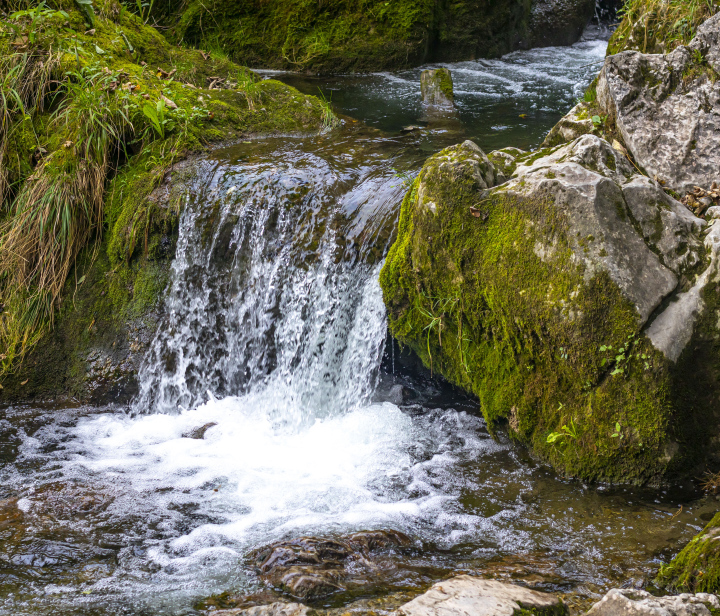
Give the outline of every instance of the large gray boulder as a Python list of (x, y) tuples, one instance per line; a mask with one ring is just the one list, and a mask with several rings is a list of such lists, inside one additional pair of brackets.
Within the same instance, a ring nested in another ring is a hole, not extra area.
[(656, 597), (643, 590), (623, 589), (612, 589), (599, 602), (593, 605), (586, 616), (710, 616), (720, 610), (720, 602), (715, 595), (706, 593), (686, 594), (675, 596)]
[(535, 0), (532, 7), (529, 29), (531, 33), (531, 47), (568, 46), (578, 41), (593, 15), (595, 10), (596, 4), (595, 0)]
[[(569, 236), (574, 239), (574, 261), (583, 263), (587, 279), (601, 271), (606, 271), (636, 308), (642, 325), (678, 284), (678, 275), (699, 262), (702, 244), (694, 234), (703, 227), (704, 222), (693, 216), (684, 206), (667, 195), (657, 183), (639, 175), (626, 158), (598, 136), (585, 135), (545, 156), (518, 165), (512, 178), (503, 188), (506, 193), (521, 196), (550, 196), (567, 220)], [(551, 245), (538, 245), (535, 253), (551, 255), (556, 249)], [(637, 222), (642, 233), (638, 233)]]
[[(429, 158), (403, 203), (397, 239), (380, 274), (391, 332), (438, 373), (476, 395), (487, 423), (504, 423), (511, 435), (570, 475), (623, 482), (660, 482), (670, 476), (697, 476), (699, 468), (717, 449), (718, 424), (714, 416), (720, 391), (720, 222), (700, 220), (664, 190), (660, 183), (641, 174), (622, 151), (596, 135), (586, 134), (565, 145), (529, 153), (507, 150), (485, 154), (468, 141)], [(442, 336), (427, 336), (428, 321), (417, 305), (442, 321)], [(439, 308), (427, 298), (448, 298)]]
[(462, 575), (435, 584), (425, 593), (399, 608), (397, 612), (400, 616), (509, 616), (526, 609), (536, 614), (560, 615), (566, 613), (567, 609), (558, 597), (547, 593), (538, 592), (527, 588), (466, 575)]
[(606, 58), (597, 86), (598, 104), (603, 114), (607, 115), (610, 126), (614, 123), (621, 138), (639, 166), (651, 176), (683, 196), (698, 186), (707, 190), (720, 176), (720, 82), (712, 73), (720, 67), (720, 13), (701, 26), (696, 37), (689, 46), (680, 46), (669, 54), (663, 55), (626, 51)]

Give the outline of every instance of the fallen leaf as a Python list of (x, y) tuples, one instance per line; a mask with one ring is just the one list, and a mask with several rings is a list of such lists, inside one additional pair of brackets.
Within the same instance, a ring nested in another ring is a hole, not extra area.
[(26, 385), (28, 383), (29, 379), (27, 379), (23, 381), (19, 384), (22, 386)]
[(73, 142), (68, 140), (63, 144), (66, 149), (71, 147), (73, 146)]
[(177, 109), (178, 107), (172, 100), (161, 94), (161, 98), (170, 109)]
[(520, 114), (519, 117), (524, 119), (525, 118), (527, 117), (527, 114)]
[(85, 34), (88, 35), (92, 36), (95, 35), (96, 30), (94, 28), (86, 31), (85, 30)]

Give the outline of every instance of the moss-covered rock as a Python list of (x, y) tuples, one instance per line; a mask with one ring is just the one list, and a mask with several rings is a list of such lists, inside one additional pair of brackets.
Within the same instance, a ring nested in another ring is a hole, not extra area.
[(571, 0), (560, 3), (576, 15), (575, 20), (554, 22), (562, 37), (560, 43), (547, 22), (533, 13), (533, 5), (541, 5), (551, 12), (557, 3), (546, 0), (460, 0), (449, 3), (439, 3), (434, 0), (335, 0), (318, 4), (310, 0), (209, 0), (194, 0), (186, 5), (177, 24), (173, 23), (170, 31), (172, 38), (209, 50), (220, 49), (237, 61), (250, 66), (335, 73), (394, 69), (417, 65), (427, 61), (451, 61), (498, 56), (520, 47), (537, 45), (529, 26), (533, 14), (543, 35), (552, 44), (574, 43), (593, 13), (587, 11), (590, 0)]
[(683, 550), (668, 564), (661, 568), (655, 581), (658, 585), (677, 592), (705, 592), (716, 593), (720, 591), (720, 512), (708, 524), (703, 531), (693, 538)]
[[(627, 159), (600, 139), (589, 134), (564, 147), (517, 155), (511, 181), (491, 189), (487, 158), (470, 142), (445, 150), (428, 161), (402, 204), (398, 235), (380, 276), (392, 334), (413, 349), (427, 366), (478, 397), (482, 413), (491, 427), (506, 421), (509, 433), (570, 475), (591, 479), (643, 483), (697, 470), (717, 430), (718, 358), (717, 300), (718, 277), (714, 230), (704, 246), (698, 237), (704, 224), (663, 192), (657, 183), (638, 175)], [(689, 325), (690, 337), (676, 330), (669, 337), (683, 342), (677, 356), (657, 336), (653, 341), (645, 335), (646, 325), (666, 313), (674, 293), (687, 290), (695, 280), (705, 305), (695, 304), (699, 320), (675, 320)], [(699, 371), (692, 387), (686, 379), (691, 370)], [(704, 277), (695, 278), (695, 269), (704, 270)]]

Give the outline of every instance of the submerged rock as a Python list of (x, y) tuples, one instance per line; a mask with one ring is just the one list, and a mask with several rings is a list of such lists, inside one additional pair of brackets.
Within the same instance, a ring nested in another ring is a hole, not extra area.
[(461, 615), (484, 616), (510, 616), (523, 610), (534, 613), (539, 616), (544, 615), (558, 616), (567, 613), (567, 608), (558, 597), (519, 586), (470, 576), (462, 575), (435, 584), (425, 593), (399, 608), (396, 613), (402, 616), (457, 616)]
[(695, 594), (684, 594), (677, 596), (656, 597), (645, 591), (632, 589), (612, 589), (597, 603), (588, 611), (587, 616), (710, 616), (720, 610), (720, 602), (715, 595), (703, 593)]
[(211, 428), (217, 425), (217, 422), (210, 422), (203, 425), (188, 431), (182, 434), (182, 437), (192, 439), (199, 440), (204, 438), (206, 432)]
[(478, 396), (482, 413), (489, 423), (508, 421), (509, 432), (571, 476), (641, 483), (691, 473), (717, 452), (712, 440), (719, 430), (714, 414), (720, 389), (718, 363), (720, 266), (718, 232), (665, 193), (660, 183), (641, 175), (622, 153), (596, 135), (584, 135), (569, 144), (528, 154), (507, 150), (487, 156), (469, 141), (447, 149), (429, 159), (403, 202), (398, 234), (380, 276), (392, 333), (416, 352), (426, 365)]
[(421, 92), (423, 104), (427, 105), (443, 107), (453, 107), (454, 103), (454, 95), (452, 77), (450, 71), (445, 68), (423, 70), (421, 74)]
[(268, 605), (256, 606), (245, 608), (224, 609), (210, 612), (215, 616), (306, 616), (308, 613), (308, 607), (304, 605), (296, 603), (290, 603), (276, 602)]
[(258, 550), (251, 556), (262, 580), (296, 598), (307, 600), (314, 600), (355, 587), (367, 588), (370, 584), (382, 581), (382, 569), (380, 556), (411, 544), (410, 538), (397, 531), (380, 530), (355, 533), (345, 538), (333, 539), (306, 537), (275, 543)]
[(720, 81), (717, 76), (720, 69), (720, 13), (709, 19), (700, 27), (694, 40), (687, 46), (681, 46), (665, 55), (628, 51), (607, 57), (597, 84), (597, 102), (601, 113), (607, 116), (607, 123), (614, 126), (638, 165), (665, 186), (683, 195), (692, 191), (697, 186), (707, 189), (720, 177)]

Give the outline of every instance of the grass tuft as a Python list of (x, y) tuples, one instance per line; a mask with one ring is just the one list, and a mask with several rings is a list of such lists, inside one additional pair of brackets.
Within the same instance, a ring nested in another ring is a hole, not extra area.
[(689, 43), (694, 36), (698, 26), (711, 16), (720, 11), (720, 3), (716, 0), (627, 0), (622, 10), (623, 20), (609, 42), (608, 55), (627, 50), (636, 50), (645, 53), (668, 53), (678, 46)]

